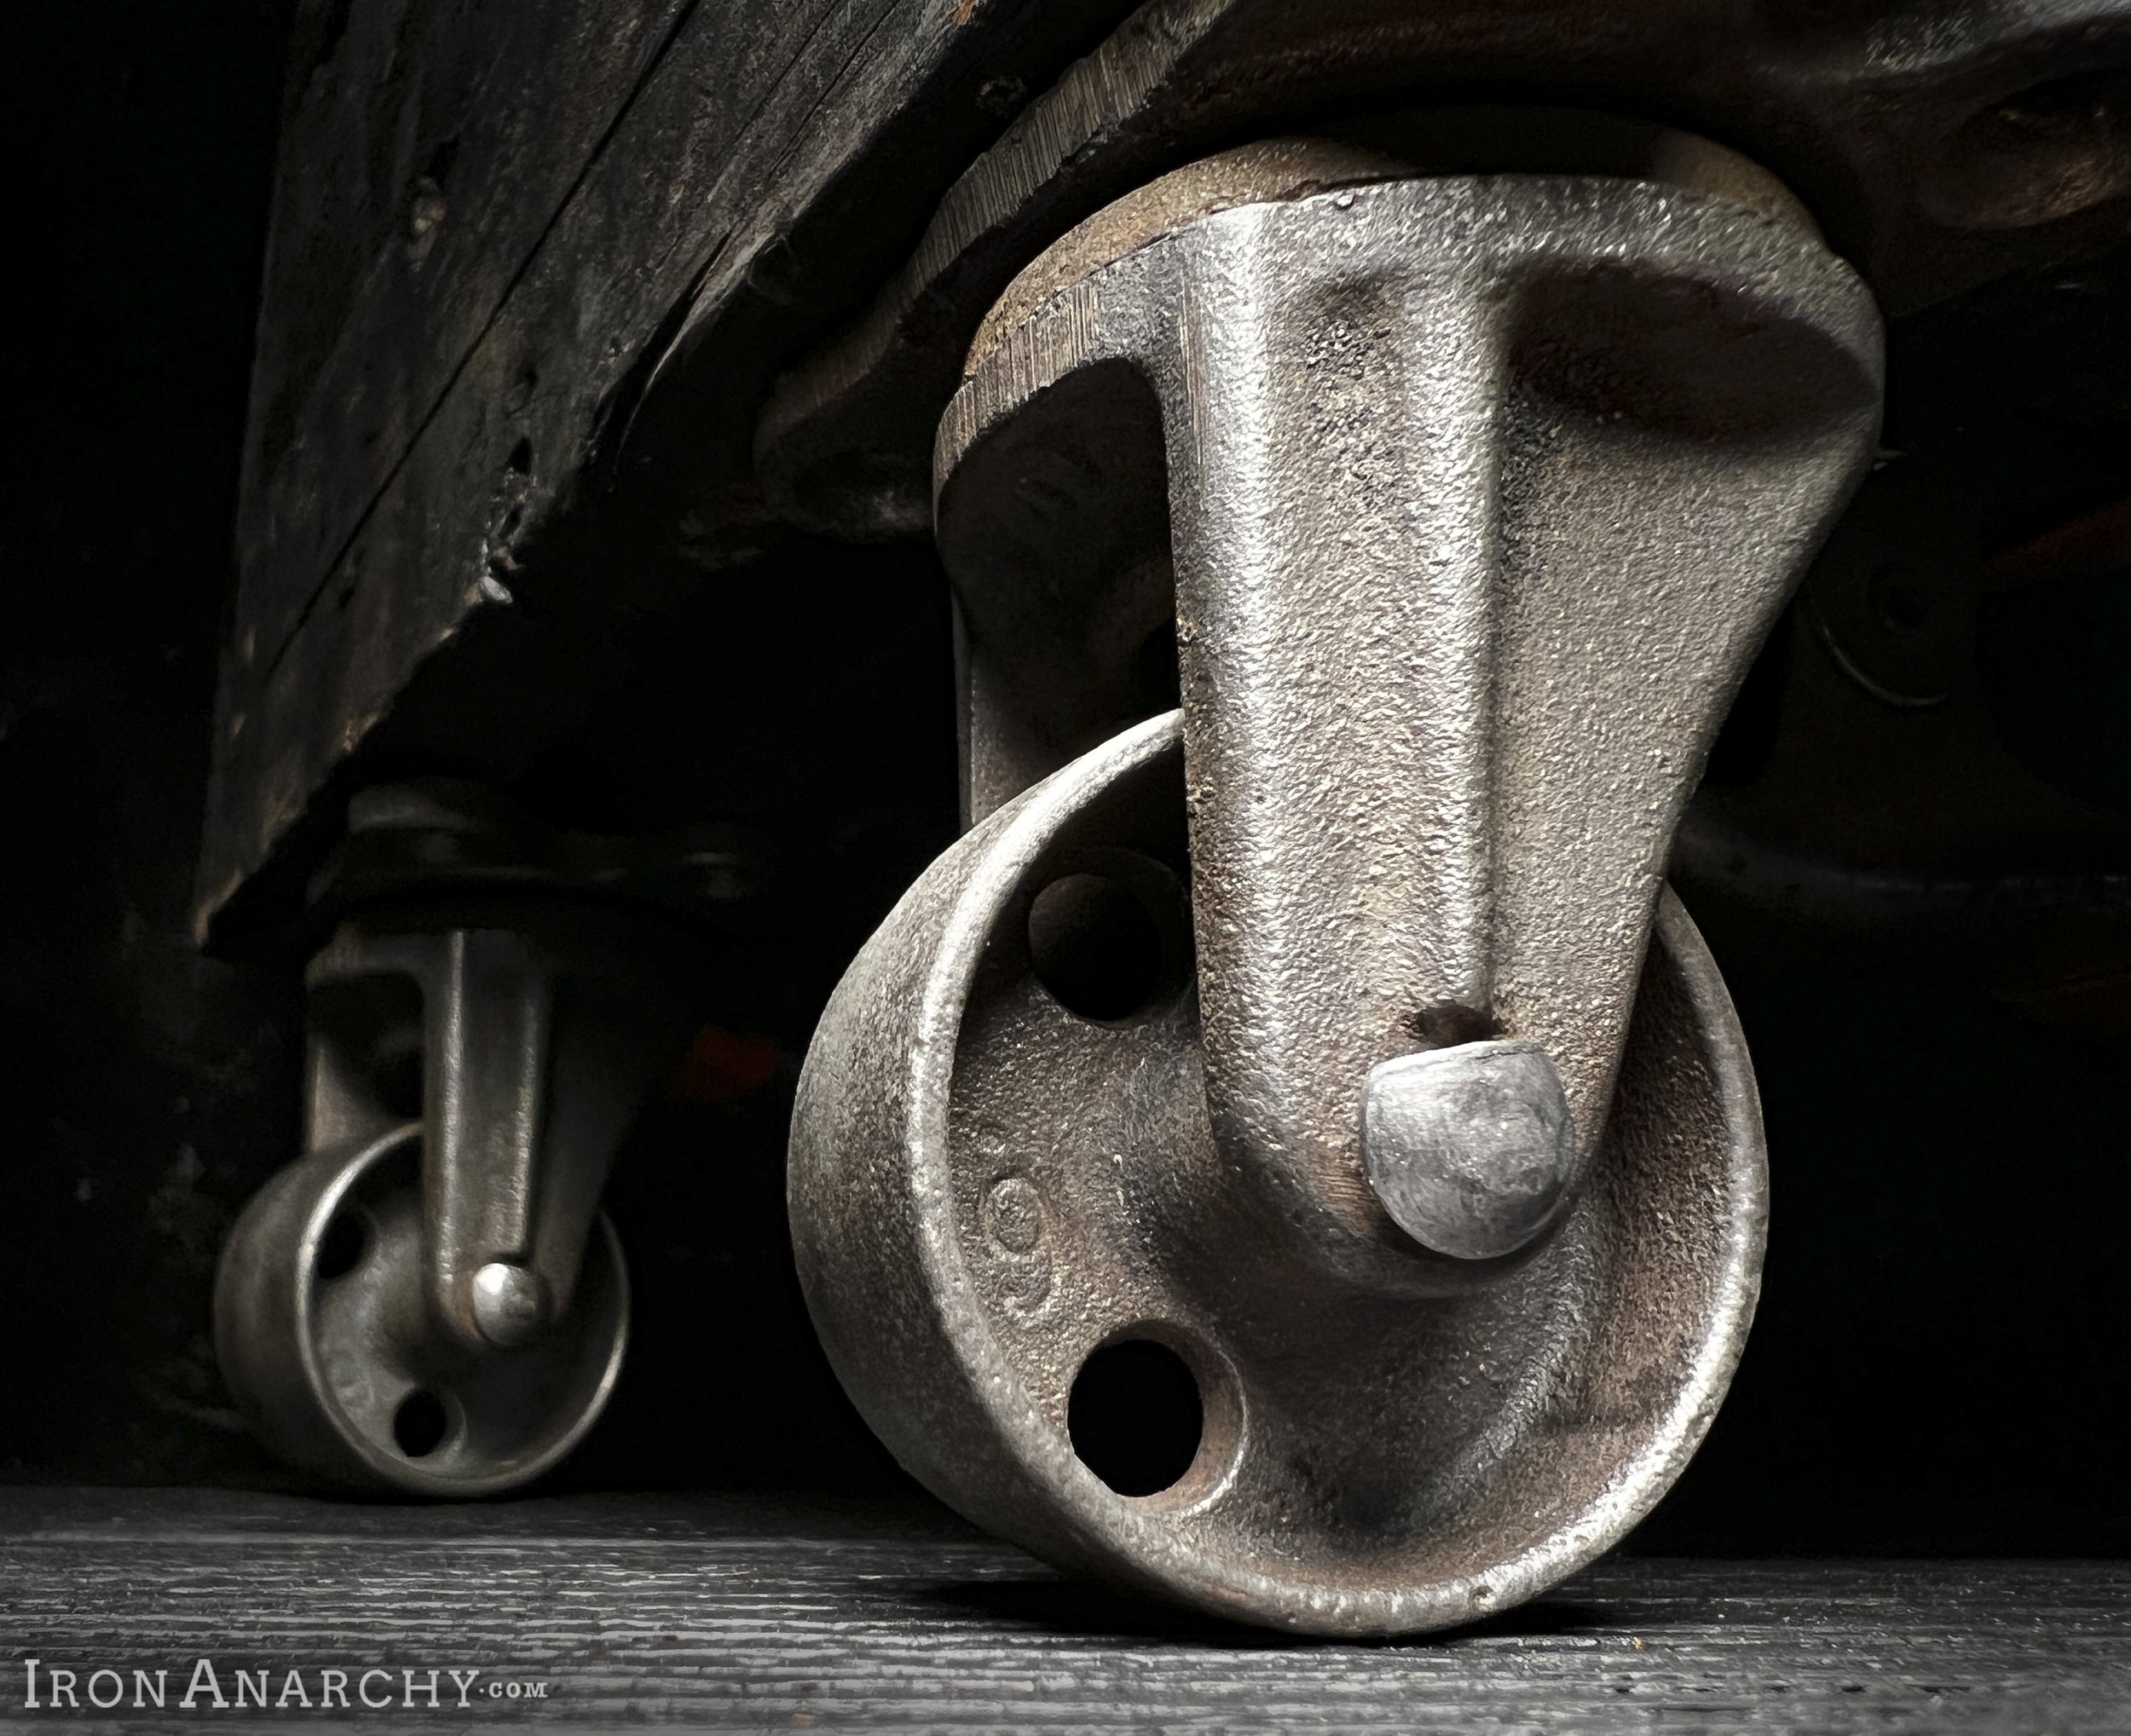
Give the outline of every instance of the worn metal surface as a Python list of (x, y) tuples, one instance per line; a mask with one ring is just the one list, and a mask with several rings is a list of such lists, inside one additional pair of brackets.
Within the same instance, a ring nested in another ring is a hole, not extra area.
[[(1761, 1245), (1761, 1145), (1750, 1074), (1722, 986), (1658, 876), (1679, 813), (1744, 666), (1868, 460), (1877, 425), (1880, 331), (1871, 298), (1787, 199), (1714, 147), (1661, 141), (1670, 179), (1412, 178), (1350, 147), (1290, 140), (1210, 160), (1106, 211), (1031, 267), (983, 329), (938, 442), (939, 541), (962, 608), (969, 837), (904, 901), (830, 1003), (801, 1084), (791, 1184), (800, 1270), (833, 1360), (875, 1427), (936, 1491), (1042, 1551), (1227, 1612), (1316, 1631), (1383, 1632), (1446, 1625), (1527, 1597), (1634, 1524), (1669, 1484), (1705, 1429), (1742, 1341)], [(1197, 1387), (1197, 1448), (1164, 1475), (1102, 1476), (1070, 1414), (1109, 1346), (1163, 1347)], [(1181, 713), (1133, 727), (1009, 801), (1117, 718), (1173, 640)]]
[[(1191, 780), (1192, 880), (1212, 1116), (1224, 1143), (1278, 1176), (1281, 1210), (1308, 1217), (1328, 1261), (1391, 1272), (1355, 1151), (1363, 1079), (1390, 1055), (1504, 1030), (1540, 1045), (1561, 1075), (1582, 1148), (1596, 1143), (1670, 835), (1748, 660), (1870, 459), (1879, 412), (1880, 325), (1870, 296), (1799, 221), (1697, 189), (1699, 161), (1674, 148), (1686, 186), (1595, 178), (1442, 178), (1349, 184), (1351, 153), (1336, 147), (1300, 188), (1268, 199), (1255, 148), (1179, 176), (1175, 228), (1105, 216), (1028, 272), (1044, 292), (1023, 316), (986, 324), (938, 439), (938, 538), (963, 618), (970, 812), (980, 816), (1105, 726), (1175, 620)], [(1198, 216), (1224, 169), (1247, 202)], [(1279, 147), (1282, 179), (1315, 147)]]
[(1377, 141), (1388, 132), (1425, 141), (1430, 162), (1444, 169), (1569, 169), (1545, 118), (1451, 111), (1433, 120), (1415, 105), (1514, 101), (1568, 104), (1695, 129), (1770, 166), (1793, 185), (1891, 312), (1913, 309), (1990, 276), (2063, 257), (2119, 232), (2131, 178), (2131, 9), (2118, 0), (1837, 8), (1773, 1), (1741, 9), (1664, 0), (1595, 8), (1559, 0), (1512, 5), (1406, 5), (1379, 0), (1152, 0), (1035, 102), (950, 189), (920, 246), (861, 320), (785, 378), (765, 414), (757, 447), (766, 485), (788, 513), (849, 536), (921, 532), (933, 415), (951, 390), (963, 346), (1008, 282), (1040, 250), (1106, 203), (1193, 157), (1284, 126)]
[[(1227, 1615), (1317, 1633), (1398, 1633), (1470, 1620), (1522, 1600), (1608, 1548), (1659, 1499), (1710, 1422), (1750, 1321), (1764, 1232), (1764, 1161), (1750, 1067), (1721, 985), (1684, 913), (1667, 901), (1643, 980), (1608, 1129), (1556, 1229), (1522, 1260), (1484, 1264), (1454, 1284), (1412, 1246), (1380, 1243), (1373, 1267), (1327, 1262), (1308, 1209), (1284, 1211), (1256, 1151), (1228, 1144), (1210, 1112), (1187, 917), (1182, 731), (1173, 716), (1129, 730), (985, 820), (920, 881), (854, 965), (825, 1014), (800, 1087), (789, 1180), (797, 1265), (827, 1351), (855, 1401), (908, 1468), (965, 1513), (1051, 1558)], [(1154, 1342), (1183, 1360), (1200, 1397), (1204, 1427), (1181, 1478), (1146, 1497), (1118, 1494), (1077, 1456), (1067, 1408), (1090, 1353), (1116, 1341)], [(1031, 932), (1031, 904), (1061, 878), (1094, 872), (1132, 889), (1152, 949), (1141, 1006), (1094, 1019), (1060, 1004)]]
[(694, 887), (698, 925), (755, 884), (757, 857), (730, 831), (619, 843), (552, 832), (469, 791), (435, 787), (377, 790), (355, 805), (355, 830), (315, 888), (320, 908), (345, 918), (310, 964), (309, 1156), (273, 1180), (241, 1216), (223, 1250), (216, 1298), (216, 1341), (225, 1378), (255, 1427), (283, 1455), (326, 1474), (429, 1494), (480, 1495), (523, 1484), (555, 1465), (591, 1427), (610, 1393), (627, 1339), (628, 1288), (618, 1241), (598, 1212), (607, 1172), (644, 1098), (696, 1026), (688, 985), (703, 948), (651, 911), (654, 897)]
[[(314, 1706), (280, 1708), (290, 1724), (461, 1731), (487, 1727), (1066, 1732), (1107, 1730), (1614, 1732), (1658, 1728), (2070, 1736), (2120, 1731), (2131, 1693), (2131, 1567), (2106, 1562), (1607, 1560), (1524, 1610), (1457, 1635), (1406, 1644), (1280, 1644), (1083, 1589), (929, 1508), (839, 1508), (692, 1497), (571, 1499), (424, 1510), (195, 1494), (8, 1491), (0, 1495), (0, 1686), (20, 1709), (26, 1657), (38, 1658), (43, 1699), (55, 1669), (72, 1670), (80, 1710), (14, 1710), (23, 1727), (137, 1728), (157, 1713), (130, 1709), (131, 1670), (169, 1670), (168, 1723), (214, 1724), (211, 1698), (177, 1709), (202, 1656), (231, 1698), (236, 1670), (267, 1670), (273, 1697), (296, 1670)], [(100, 1717), (86, 1702), (90, 1671), (124, 1668), (128, 1706)], [(325, 1669), (346, 1670), (350, 1711), (317, 1706)], [(373, 1701), (392, 1688), (391, 1710), (354, 1706), (364, 1670)], [(463, 1711), (446, 1671), (477, 1672)], [(435, 1712), (419, 1691), (434, 1667), (441, 1693)], [(274, 1721), (254, 1706), (224, 1720)]]
[(751, 828), (712, 822), (677, 830), (616, 836), (576, 832), (539, 822), (491, 789), (434, 777), (359, 791), (348, 804), (348, 833), (321, 867), (309, 887), (309, 920), (321, 939), (338, 916), (368, 907), (446, 900), (462, 908), (474, 897), (506, 903), (540, 896), (653, 911), (686, 930), (731, 932), (726, 912), (762, 892), (769, 866), (766, 841)]

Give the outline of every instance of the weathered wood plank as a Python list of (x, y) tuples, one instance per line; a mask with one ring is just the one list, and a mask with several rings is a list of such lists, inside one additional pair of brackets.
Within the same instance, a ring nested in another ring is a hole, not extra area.
[[(420, 679), (458, 695), (453, 721), (424, 737), (417, 754), (433, 768), (503, 778), (535, 753), (568, 713), (567, 690), (596, 683), (600, 630), (726, 552), (698, 547), (694, 505), (744, 480), (755, 412), (773, 372), (799, 344), (852, 308), (914, 238), (945, 182), (1002, 122), (994, 85), (1019, 88), (1064, 62), (1124, 9), (1112, 0), (784, 0), (774, 6), (699, 6), (689, 14), (511, 285), (278, 656), (240, 637), (223, 684), (199, 891), (203, 926), (299, 826), (329, 781), (390, 712), (421, 710)], [(644, 391), (674, 332), (686, 326), (687, 366), (667, 370), (648, 401)], [(577, 533), (560, 543), (547, 533), (574, 513)]]
[(277, 171), (239, 525), (240, 587), (233, 639), (240, 655), (272, 662), (313, 600), (328, 568), (407, 450), (692, 0), (631, 0), (630, 5), (526, 6), (518, 0), (371, 0), (305, 8)]
[[(349, 1507), (258, 1497), (62, 1495), (16, 1491), (0, 1497), (0, 1627), (9, 1643), (0, 1704), (20, 1706), (26, 1657), (60, 1669), (169, 1670), (172, 1706), (204, 1656), (229, 1694), (236, 1670), (267, 1670), (276, 1693), (294, 1669), (315, 1696), (321, 1668), (393, 1671), (477, 1669), (471, 1709), (556, 1726), (668, 1722), (697, 1727), (1060, 1731), (1101, 1729), (1594, 1732), (1658, 1727), (1851, 1732), (2117, 1732), (2131, 1704), (2131, 1563), (1606, 1561), (1537, 1604), (1452, 1636), (1389, 1645), (1304, 1645), (1125, 1603), (1076, 1584), (927, 1509), (835, 1509), (725, 1499), (576, 1499), (449, 1510)], [(394, 1727), (465, 1727), (447, 1678), (440, 1716), (395, 1703)], [(487, 1683), (546, 1683), (542, 1699), (487, 1702)]]

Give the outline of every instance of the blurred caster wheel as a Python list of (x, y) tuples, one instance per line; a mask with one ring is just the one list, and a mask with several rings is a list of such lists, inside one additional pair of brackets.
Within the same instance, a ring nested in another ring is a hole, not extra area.
[[(440, 1325), (424, 1294), (420, 1126), (411, 1124), (368, 1142), (318, 1151), (281, 1171), (248, 1204), (222, 1254), (215, 1300), (215, 1341), (224, 1376), (248, 1419), (271, 1449), (296, 1463), (344, 1483), (422, 1496), (460, 1498), (500, 1493), (533, 1481), (569, 1454), (599, 1418), (620, 1370), (628, 1335), (629, 1289), (618, 1237), (603, 1214), (586, 1244), (576, 1285), (557, 1320), (509, 1346), (469, 1347)], [(531, 1275), (494, 1266), (489, 1306), (503, 1318), (522, 1301), (505, 1279)]]

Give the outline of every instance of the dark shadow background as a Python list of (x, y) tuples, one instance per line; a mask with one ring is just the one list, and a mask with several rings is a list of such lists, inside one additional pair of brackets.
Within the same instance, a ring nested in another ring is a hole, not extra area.
[[(10, 5), (0, 16), (18, 312), (3, 355), (14, 445), (0, 519), (0, 1480), (293, 1485), (243, 1433), (214, 1372), (205, 1328), (216, 1249), (244, 1197), (296, 1150), (301, 1010), (292, 966), (209, 963), (191, 945), (188, 912), (280, 94), (283, 11), (257, 0), (191, 0), (181, 6)], [(2131, 1076), (2122, 1017), (2041, 1023), (2009, 1001), (1966, 943), (1816, 926), (1707, 888), (1694, 901), (1737, 999), (1763, 1076), (1777, 1203), (1763, 1307), (1746, 1365), (1706, 1450), (1636, 1547), (1692, 1552), (2122, 1553), (2131, 1546), (2121, 1389), (2131, 1357), (2124, 1245), (2131, 1226)], [(772, 776), (844, 737), (866, 744), (858, 771), (823, 782), (824, 859), (766, 1024), (780, 1057), (771, 1083), (725, 1103), (661, 1102), (640, 1127), (610, 1195), (639, 1285), (638, 1333), (615, 1407), (560, 1485), (876, 1490), (898, 1478), (843, 1402), (814, 1347), (790, 1273), (781, 1206), (783, 1125), (808, 1024), (843, 960), (954, 828), (944, 591), (928, 556), (886, 557), (856, 583), (846, 551), (794, 545), (738, 620), (730, 601), (685, 606), (648, 635), (637, 681), (549, 770), (557, 787), (655, 786), (706, 747), (686, 695), (745, 672), (747, 631), (776, 629), (799, 607), (836, 621), (801, 736), (773, 716), (712, 745)], [(1889, 446), (1951, 441), (2010, 476), (1997, 533), (2008, 539), (2122, 493), (2131, 471), (2122, 260), (2098, 264), (2076, 293), (2043, 283), (1897, 336), (1910, 384), (1890, 409)], [(2119, 575), (1993, 618), (1987, 637), (2025, 754), (2102, 805), (2123, 807), (2130, 633)], [(2077, 404), (2036, 384), (2077, 374)]]

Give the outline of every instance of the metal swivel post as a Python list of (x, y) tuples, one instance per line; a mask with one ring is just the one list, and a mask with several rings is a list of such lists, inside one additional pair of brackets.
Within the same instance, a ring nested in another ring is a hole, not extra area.
[[(802, 1280), (830, 1356), (862, 1410), (907, 1467), (962, 1511), (1054, 1559), (1216, 1612), (1310, 1632), (1393, 1634), (1458, 1623), (1528, 1598), (1615, 1543), (1668, 1488), (1709, 1424), (1750, 1324), (1764, 1231), (1765, 1162), (1751, 1066), (1716, 968), (1662, 876), (1674, 829), (1736, 683), (1874, 450), (1882, 360), (1873, 299), (1781, 187), (1715, 146), (1663, 134), (1642, 174), (1442, 177), (1342, 146), (1283, 140), (1192, 166), (1100, 213), (1022, 273), (979, 332), (936, 447), (936, 526), (962, 625), (967, 835), (915, 886), (851, 969), (815, 1039), (793, 1132), (790, 1202)], [(1117, 1450), (1163, 1416), (1185, 1421), (1164, 1463)], [(1127, 1363), (1170, 1384), (1100, 1414)]]

